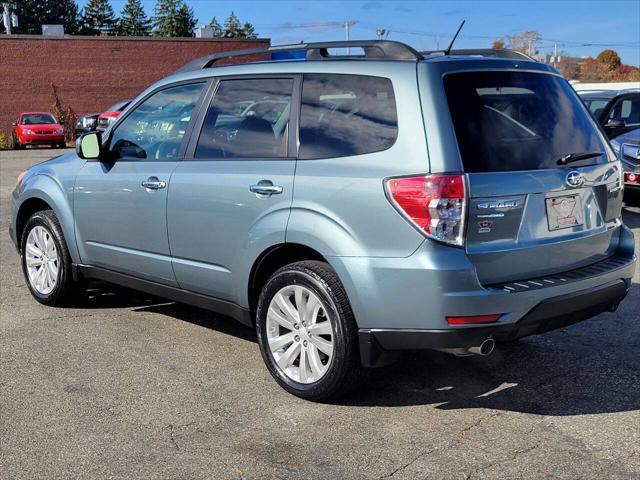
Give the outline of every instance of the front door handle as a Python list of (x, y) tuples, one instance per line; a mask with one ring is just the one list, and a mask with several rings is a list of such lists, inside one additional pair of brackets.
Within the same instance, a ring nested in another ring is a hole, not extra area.
[(256, 184), (249, 187), (249, 191), (258, 195), (270, 196), (274, 194), (282, 194), (283, 190), (283, 186), (273, 185), (272, 181), (266, 180), (262, 180)]
[(155, 190), (162, 189), (166, 187), (166, 183), (164, 181), (160, 181), (157, 176), (151, 176), (146, 180), (142, 182), (141, 186), (149, 190)]

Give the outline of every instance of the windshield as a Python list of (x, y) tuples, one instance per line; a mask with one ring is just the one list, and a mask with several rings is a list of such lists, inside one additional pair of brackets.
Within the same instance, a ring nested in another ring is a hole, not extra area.
[(609, 99), (603, 98), (586, 98), (582, 97), (585, 104), (594, 116), (598, 117), (601, 112), (602, 112), (609, 102)]
[(21, 125), (47, 124), (56, 124), (57, 122), (51, 114), (47, 113), (34, 113), (30, 114), (25, 114), (22, 116)]
[[(490, 172), (557, 168), (556, 160), (570, 154), (599, 151), (604, 152), (605, 148), (580, 100), (565, 80), (554, 75), (528, 72), (494, 71), (490, 72), (457, 73), (448, 75), (443, 79), (465, 172)], [(575, 162), (571, 166), (583, 166), (607, 161), (606, 156), (595, 157)]]

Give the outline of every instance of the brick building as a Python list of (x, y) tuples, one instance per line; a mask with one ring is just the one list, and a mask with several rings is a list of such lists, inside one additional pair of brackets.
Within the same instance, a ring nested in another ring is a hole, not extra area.
[(11, 129), (11, 123), (21, 111), (37, 110), (52, 111), (52, 83), (58, 88), (58, 92), (64, 106), (70, 106), (78, 115), (102, 111), (118, 100), (134, 97), (152, 83), (174, 71), (187, 62), (201, 56), (222, 51), (269, 46), (269, 39), (216, 39), (129, 37), (85, 37), (81, 36), (47, 37), (32, 35), (0, 35), (0, 130), (8, 134)]

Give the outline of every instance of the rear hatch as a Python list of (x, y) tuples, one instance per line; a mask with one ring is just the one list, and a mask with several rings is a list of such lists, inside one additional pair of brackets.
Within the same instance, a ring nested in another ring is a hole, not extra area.
[(469, 201), (467, 218), (466, 245), (468, 256), (475, 265), (481, 283), (488, 284), (520, 280), (566, 271), (597, 262), (614, 254), (617, 246), (622, 202), (621, 169), (602, 134), (572, 89), (563, 78), (548, 73), (509, 70), (453, 72), (444, 76), (444, 85), (464, 171), (467, 175)]

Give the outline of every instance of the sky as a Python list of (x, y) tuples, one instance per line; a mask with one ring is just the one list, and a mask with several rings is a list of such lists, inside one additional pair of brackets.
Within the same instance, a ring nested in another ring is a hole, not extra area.
[[(388, 38), (407, 43), (420, 50), (445, 48), (463, 18), (466, 23), (456, 43), (456, 48), (481, 48), (491, 46), (492, 40), (528, 30), (538, 30), (543, 38), (539, 48), (541, 52), (552, 52), (556, 45), (568, 54), (578, 56), (595, 56), (604, 48), (612, 48), (619, 53), (624, 63), (640, 66), (640, 0), (593, 0), (571, 1), (558, 0), (448, 1), (418, 0), (308, 0), (304, 1), (262, 0), (185, 0), (193, 9), (200, 25), (208, 23), (214, 15), (221, 24), (232, 10), (244, 21), (251, 21), (260, 37), (270, 37), (273, 45), (314, 41), (341, 40), (345, 38), (345, 22), (353, 22), (350, 31), (351, 39), (376, 39), (376, 29), (390, 30)], [(142, 0), (147, 14), (152, 16), (155, 0)], [(119, 13), (127, 0), (111, 0), (114, 9)]]

